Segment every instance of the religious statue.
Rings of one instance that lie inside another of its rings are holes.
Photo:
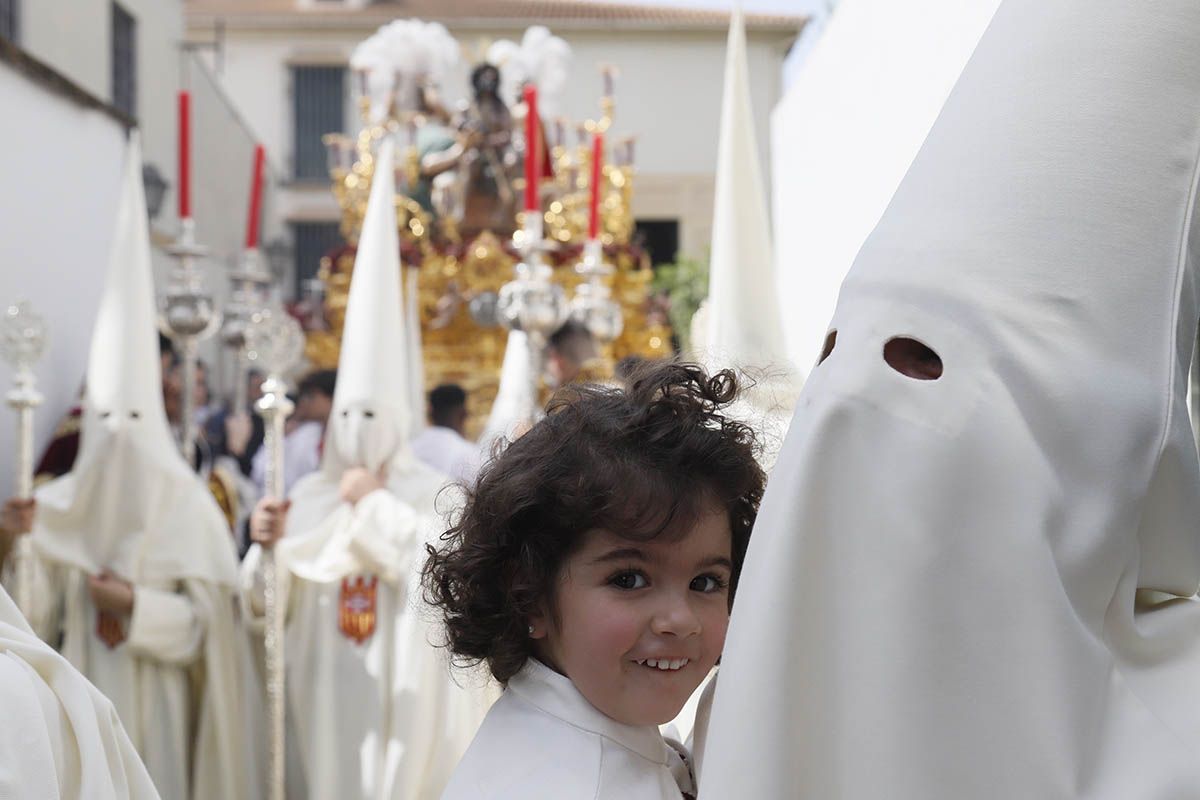
[[[500,70],[485,62],[474,69],[471,76],[472,96],[455,115],[453,143],[443,149],[424,148],[421,144],[434,145],[434,130],[428,130],[436,117],[431,113],[418,136],[417,146],[421,150],[420,183],[430,183],[429,204],[439,218],[453,220],[461,236],[471,237],[485,230],[510,236],[515,226],[518,198],[515,181],[521,170],[521,159],[514,148],[512,114],[499,94]]]

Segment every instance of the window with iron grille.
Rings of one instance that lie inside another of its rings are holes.
[[[335,248],[343,244],[339,222],[291,222],[293,236],[295,259],[295,297],[303,297],[304,282],[317,276],[321,258]]]
[[[20,0],[0,0],[0,37],[14,43],[19,42],[19,6]]]
[[[292,66],[292,75],[294,142],[293,142],[294,178],[301,180],[328,180],[326,152],[322,139],[325,134],[343,131],[345,114],[345,68],[341,66]]]
[[[136,24],[135,18],[118,4],[112,3],[111,48],[112,80],[112,102],[115,107],[132,117],[137,117],[137,86],[136,69],[137,65]]]

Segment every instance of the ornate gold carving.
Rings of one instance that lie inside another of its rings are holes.
[[[481,429],[495,396],[508,332],[499,326],[481,327],[468,310],[472,299],[484,300],[511,279],[518,257],[510,242],[487,230],[463,242],[451,219],[436,218],[401,192],[418,181],[420,165],[416,148],[409,148],[400,167],[396,213],[404,267],[419,270],[418,284],[426,389],[447,381],[461,384],[468,394],[468,435],[476,435]],[[624,356],[667,357],[672,353],[672,332],[662,314],[655,314],[650,304],[652,271],[647,255],[632,242],[634,223],[631,206],[635,172],[629,156],[603,167],[601,234],[605,260],[616,269],[607,281],[624,314],[624,330],[616,341],[600,346],[600,357],[586,370],[590,376],[612,377],[614,364]],[[581,280],[575,269],[586,233],[591,155],[585,132],[609,129],[613,111],[612,96],[601,98],[602,118],[580,126],[579,143],[573,149],[560,140],[551,153],[556,175],[547,184],[544,216],[546,239],[556,247],[545,255],[557,281],[570,293]],[[397,127],[393,121],[388,127],[367,125],[355,140],[341,135],[326,136],[334,194],[342,211],[342,232],[348,241],[356,243],[365,213],[378,141]],[[344,247],[323,259],[319,275],[325,286],[324,315],[327,329],[309,331],[305,355],[317,367],[333,367],[337,362],[354,257],[354,246]]]

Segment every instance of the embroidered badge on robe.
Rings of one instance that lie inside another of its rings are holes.
[[[339,628],[345,636],[360,645],[373,634],[376,626],[376,602],[377,576],[372,575],[369,579],[363,576],[342,579],[339,603]]]
[[[126,637],[120,619],[117,615],[104,611],[98,611],[96,618],[96,634],[111,650],[123,642]]]

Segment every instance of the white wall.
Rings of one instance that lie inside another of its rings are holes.
[[[52,65],[58,71],[98,98],[111,100],[110,40],[111,12],[109,3],[102,0],[37,0],[20,3],[18,44],[37,58]]]
[[[25,298],[46,318],[49,345],[36,370],[37,385],[46,400],[35,416],[36,452],[44,446],[59,418],[74,402],[84,374],[90,337],[113,229],[125,141],[125,131],[114,119],[100,112],[83,110],[73,102],[47,91],[7,65],[0,62],[0,94],[9,110],[19,109],[20,125],[0,125],[0,170],[5,186],[0,198],[0,306]],[[0,410],[0,496],[8,497],[14,478],[15,416],[5,407]],[[12,386],[12,370],[0,361],[0,392]]]
[[[21,3],[19,45],[30,54],[43,61],[99,99],[112,102],[111,45],[111,0],[29,0]],[[179,46],[183,35],[182,0],[119,0],[120,5],[135,18],[137,33],[137,115],[143,134],[146,160],[157,165],[174,182],[174,104],[180,76]]]
[[[571,45],[575,54],[568,91],[561,114],[575,120],[599,116],[600,64],[613,64],[618,68],[616,120],[611,136],[637,135],[636,163],[641,181],[635,191],[635,215],[681,218],[681,248],[690,255],[703,255],[711,225],[711,183],[715,165],[726,32],[558,31]],[[291,64],[345,64],[354,46],[373,31],[229,31],[221,82],[285,169],[291,162],[291,100],[288,69]],[[748,44],[753,103],[765,175],[769,175],[768,114],[780,95],[780,69],[788,38],[778,33],[750,33]],[[334,219],[338,211],[326,187],[290,187],[280,198],[279,219]],[[524,29],[451,31],[467,50],[476,50],[481,41],[505,38],[519,40]],[[443,86],[444,99],[452,103],[466,95],[471,61],[465,58]],[[192,33],[202,39],[207,33]]]

